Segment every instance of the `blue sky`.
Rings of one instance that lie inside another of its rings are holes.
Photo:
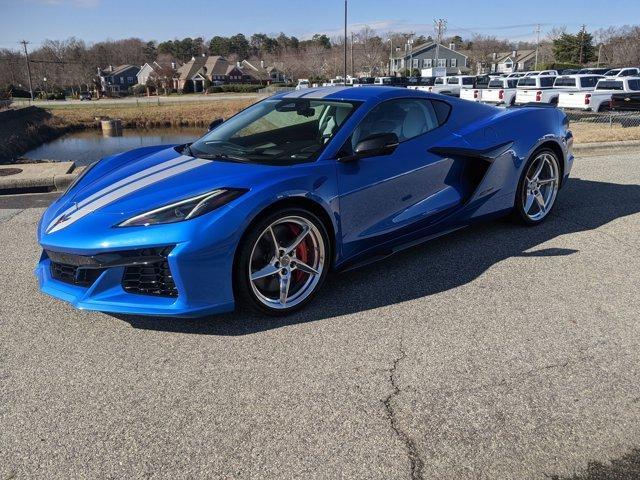
[[[170,0],[0,0],[0,14],[4,20],[0,29],[0,48],[15,48],[22,38],[32,41],[35,46],[44,39],[62,39],[72,36],[93,42],[109,38],[115,39],[136,36],[147,40],[220,35],[261,32],[275,34],[281,31],[304,39],[317,32],[335,35],[341,30],[343,0]],[[449,20],[448,34],[468,37],[477,32],[517,40],[533,39],[533,24],[542,23],[543,34],[554,26],[564,26],[575,31],[584,22],[590,31],[612,25],[617,26],[640,21],[640,0],[621,0],[593,2],[586,0],[539,0],[530,2],[509,0],[440,1],[416,0],[392,1],[350,0],[349,22],[354,29],[366,24],[382,32],[396,30],[433,34],[433,18],[444,18]]]

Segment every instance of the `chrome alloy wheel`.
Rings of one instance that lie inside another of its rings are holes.
[[[549,153],[540,153],[531,164],[524,180],[524,187],[522,190],[522,198],[524,214],[531,220],[536,222],[542,220],[550,210],[554,203],[556,198],[559,186],[559,171],[557,159]]]
[[[252,249],[249,264],[249,278],[252,290],[260,302],[268,307],[281,310],[293,307],[303,301],[313,292],[321,278],[325,265],[325,246],[319,229],[308,219],[297,216],[289,216],[277,220],[267,227],[258,238]]]

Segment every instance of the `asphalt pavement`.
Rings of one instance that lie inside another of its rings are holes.
[[[0,205],[0,479],[232,478],[457,479],[640,479],[640,256],[640,153],[577,159],[571,181],[561,192],[556,210],[544,225],[531,229],[499,221],[469,228],[355,271],[333,276],[314,303],[296,316],[275,320],[237,314],[194,320],[123,317],[80,311],[40,293],[32,272],[40,253],[35,238],[36,223],[51,196],[3,197]]]

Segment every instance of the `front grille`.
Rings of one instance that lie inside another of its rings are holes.
[[[87,287],[91,286],[105,269],[89,269],[67,264],[54,262],[52,261],[50,265],[50,270],[52,278],[59,281],[73,285]]]
[[[149,249],[140,251],[142,256],[159,255],[165,259],[163,261],[149,264],[126,266],[122,281],[122,285],[124,290],[130,293],[171,297],[178,297],[178,292],[168,262],[166,258],[172,247],[168,247],[163,249]]]
[[[46,253],[50,260],[50,271],[53,279],[69,284],[86,287],[90,287],[104,271],[110,268],[123,267],[122,286],[125,291],[129,293],[170,297],[178,297],[178,292],[168,262],[167,257],[174,246],[102,253],[91,256],[71,254],[46,250]]]

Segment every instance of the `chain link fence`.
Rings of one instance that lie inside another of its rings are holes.
[[[587,126],[592,125],[607,126],[611,128],[627,128],[640,127],[640,111],[618,111],[594,112],[566,110],[565,111],[572,125],[578,124]]]

